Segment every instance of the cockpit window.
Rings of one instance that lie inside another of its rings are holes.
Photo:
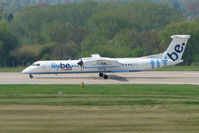
[[[32,64],[32,66],[40,66],[40,64],[34,64],[36,63]]]

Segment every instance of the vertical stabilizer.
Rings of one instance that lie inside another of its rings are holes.
[[[169,60],[170,60],[177,63],[177,62],[181,62],[181,59],[185,49],[187,42],[190,37],[190,35],[172,35],[171,38],[173,39],[167,50],[163,53],[163,57],[168,59]]]

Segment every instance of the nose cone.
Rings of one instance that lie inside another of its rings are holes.
[[[29,67],[25,69],[20,73],[25,74],[30,74],[30,67]]]

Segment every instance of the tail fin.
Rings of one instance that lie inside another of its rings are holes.
[[[174,62],[179,63],[177,62],[182,62],[182,60],[181,59],[186,46],[187,42],[190,37],[190,35],[172,35],[171,38],[173,39],[167,50],[163,53],[163,57]]]

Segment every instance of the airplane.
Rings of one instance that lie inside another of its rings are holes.
[[[43,61],[39,61],[35,62],[24,70],[23,69],[22,74],[29,74],[29,78],[33,78],[33,74],[66,74],[71,73],[69,74],[76,73],[99,73],[99,77],[103,77],[104,79],[108,79],[108,77],[107,73],[126,72],[137,72],[156,69],[157,68],[165,67],[178,64],[182,62],[183,62],[182,57],[184,51],[188,40],[190,37],[190,35],[172,35],[171,38],[173,39],[165,52],[153,55],[146,56],[137,58],[112,58],[102,57],[98,54],[94,54],[90,56],[92,57],[81,58],[78,60],[61,60]]]

